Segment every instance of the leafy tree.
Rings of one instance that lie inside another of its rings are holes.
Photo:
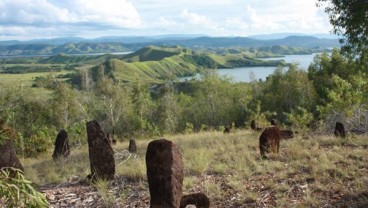
[[[367,75],[361,68],[361,64],[352,60],[351,58],[341,55],[340,51],[335,49],[330,56],[327,54],[317,55],[314,59],[313,63],[308,67],[308,76],[313,83],[317,93],[317,101],[318,111],[315,111],[315,117],[324,118],[333,111],[341,113],[349,111],[355,106],[367,102],[367,99],[361,95],[368,94]]]
[[[117,83],[116,83],[111,79],[104,77],[97,82],[96,90],[96,95],[95,99],[98,100],[95,102],[100,108],[95,110],[98,111],[98,117],[100,121],[107,120],[108,126],[106,130],[114,135],[117,131],[122,133],[124,131],[128,131],[129,127],[129,115],[132,114],[132,105],[130,95],[131,95],[131,91],[130,87],[126,86],[121,86]],[[118,129],[117,123],[123,124]]]
[[[329,2],[328,6],[325,8],[325,12],[328,13],[330,21],[334,28],[333,33],[344,36],[347,39],[343,39],[339,40],[344,44],[344,50],[354,56],[358,55],[367,65],[368,57],[368,1],[364,0],[318,0],[317,6],[321,6],[326,5],[323,3]]]
[[[348,81],[343,79],[336,75],[331,76],[332,87],[327,92],[328,99],[327,104],[323,106],[319,106],[319,111],[322,116],[326,116],[333,111],[338,112],[344,112],[349,115],[353,110],[355,105],[360,105],[363,100],[363,91],[360,89],[354,89],[352,84]]]
[[[194,92],[192,102],[191,115],[192,117],[185,121],[192,123],[195,129],[199,129],[204,124],[209,127],[215,127],[227,125],[231,125],[235,121],[238,127],[244,125],[245,117],[246,113],[245,109],[252,97],[248,85],[235,83],[229,77],[219,77],[217,73],[211,71],[210,73],[202,75],[202,80],[195,82],[197,87],[194,87]]]
[[[131,97],[133,105],[133,112],[136,118],[134,121],[135,126],[134,129],[138,130],[138,133],[144,133],[148,131],[155,132],[157,131],[155,126],[152,122],[154,114],[153,113],[155,110],[155,104],[152,99],[149,92],[149,86],[147,83],[143,83],[139,78],[137,78],[133,85]]]
[[[58,87],[55,90],[52,96],[50,104],[50,108],[52,109],[53,123],[57,129],[67,128],[71,125],[83,119],[80,108],[80,104],[78,100],[79,95],[78,91],[74,89],[69,85],[65,83],[60,83]]]
[[[176,131],[178,124],[179,120],[181,119],[181,115],[179,114],[178,107],[178,103],[174,94],[174,91],[173,86],[168,86],[169,90],[166,90],[164,94],[157,101],[157,111],[156,113],[158,120],[159,125],[162,133],[173,133]]]
[[[296,65],[291,65],[286,72],[282,67],[277,68],[273,74],[264,82],[263,92],[258,99],[260,99],[262,104],[261,108],[263,112],[264,111],[275,112],[277,116],[277,120],[281,122],[285,122],[288,120],[284,113],[289,113],[294,110],[300,107],[306,109],[307,111],[311,111],[315,105],[315,101],[316,97],[315,89],[312,83],[309,79],[307,73],[303,70],[298,69]]]

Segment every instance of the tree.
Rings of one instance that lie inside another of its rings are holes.
[[[316,95],[315,89],[312,82],[308,79],[308,74],[303,70],[298,69],[296,65],[291,65],[287,71],[285,71],[280,67],[275,70],[274,74],[271,75],[264,84],[263,94],[262,94],[256,99],[260,99],[262,104],[261,108],[263,111],[276,112],[278,121],[285,122],[287,119],[285,113],[290,113],[294,110],[301,108],[306,109],[309,113],[313,108],[315,103]]]
[[[368,1],[366,0],[318,0],[317,6],[323,6],[325,2],[329,2],[328,6],[325,8],[325,12],[328,13],[330,21],[334,28],[333,31],[335,34],[344,36],[347,39],[341,39],[340,42],[344,44],[343,50],[354,57],[357,56],[368,65]]]
[[[96,99],[95,103],[99,106],[99,109],[94,110],[99,114],[95,117],[100,119],[100,121],[106,121],[108,126],[105,130],[112,133],[115,137],[115,133],[119,133],[126,132],[129,128],[128,126],[130,122],[128,118],[130,113],[132,115],[132,106],[130,97],[131,91],[130,87],[118,85],[120,84],[113,81],[113,80],[106,77],[102,77],[97,83],[95,92],[96,94]],[[123,124],[118,129],[119,125],[118,124],[119,122]]]

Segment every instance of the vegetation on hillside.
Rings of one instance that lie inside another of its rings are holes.
[[[160,67],[164,65],[178,68],[183,64],[190,64],[192,70],[197,70],[196,66],[183,59],[192,51],[169,57],[162,57],[162,61],[126,62],[115,59],[110,60],[89,70],[85,68],[80,70],[75,87],[66,83],[60,78],[51,77],[39,81],[37,86],[46,86],[53,93],[46,96],[26,87],[7,85],[3,85],[0,90],[1,117],[7,119],[9,124],[20,133],[16,145],[19,153],[27,157],[49,152],[58,129],[64,128],[70,133],[70,137],[77,145],[84,136],[85,122],[92,119],[100,121],[106,132],[114,132],[119,139],[134,136],[160,135],[194,131],[205,129],[218,129],[222,126],[232,126],[241,127],[248,126],[251,120],[256,120],[262,125],[267,125],[269,119],[276,119],[279,124],[297,130],[313,130],[329,133],[336,120],[344,122],[349,131],[359,133],[368,132],[364,119],[368,118],[367,98],[363,95],[368,93],[367,75],[360,63],[343,56],[336,50],[330,55],[326,54],[318,55],[307,71],[299,69],[294,65],[279,68],[265,81],[253,81],[249,83],[237,83],[228,77],[220,77],[212,70],[202,70],[202,79],[178,83],[172,82],[155,82],[152,77],[158,80],[169,79],[167,75],[174,72]],[[218,60],[219,55],[212,54],[211,60]],[[224,57],[221,63],[226,63]]]

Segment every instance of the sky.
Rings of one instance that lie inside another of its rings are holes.
[[[302,33],[306,34],[329,33],[332,28],[323,9],[316,7],[316,0],[0,0],[0,40],[24,40],[41,38],[72,37],[94,38],[104,36],[148,36],[170,34],[196,34],[212,36],[247,36],[259,34],[282,33]]]

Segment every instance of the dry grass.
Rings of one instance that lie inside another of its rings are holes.
[[[271,154],[269,160],[261,160],[258,148],[258,138],[260,133],[246,130],[238,130],[226,135],[221,132],[204,132],[193,134],[166,136],[164,137],[178,144],[183,154],[185,177],[183,187],[184,193],[202,192],[208,195],[211,200],[212,207],[330,207],[363,207],[368,205],[368,164],[367,149],[368,138],[361,136],[353,136],[344,140],[328,136],[319,136],[299,137],[282,141],[279,155]],[[86,176],[89,172],[88,152],[86,147],[73,151],[70,157],[66,160],[55,163],[49,154],[46,158],[30,159],[24,160],[26,176],[37,184],[61,183],[75,176],[82,178]],[[125,162],[118,166],[116,174],[127,179],[149,191],[146,178],[145,157],[146,148],[149,140],[137,140],[138,153],[132,156]],[[116,145],[114,149],[120,152],[128,148],[128,143],[124,142]]]

